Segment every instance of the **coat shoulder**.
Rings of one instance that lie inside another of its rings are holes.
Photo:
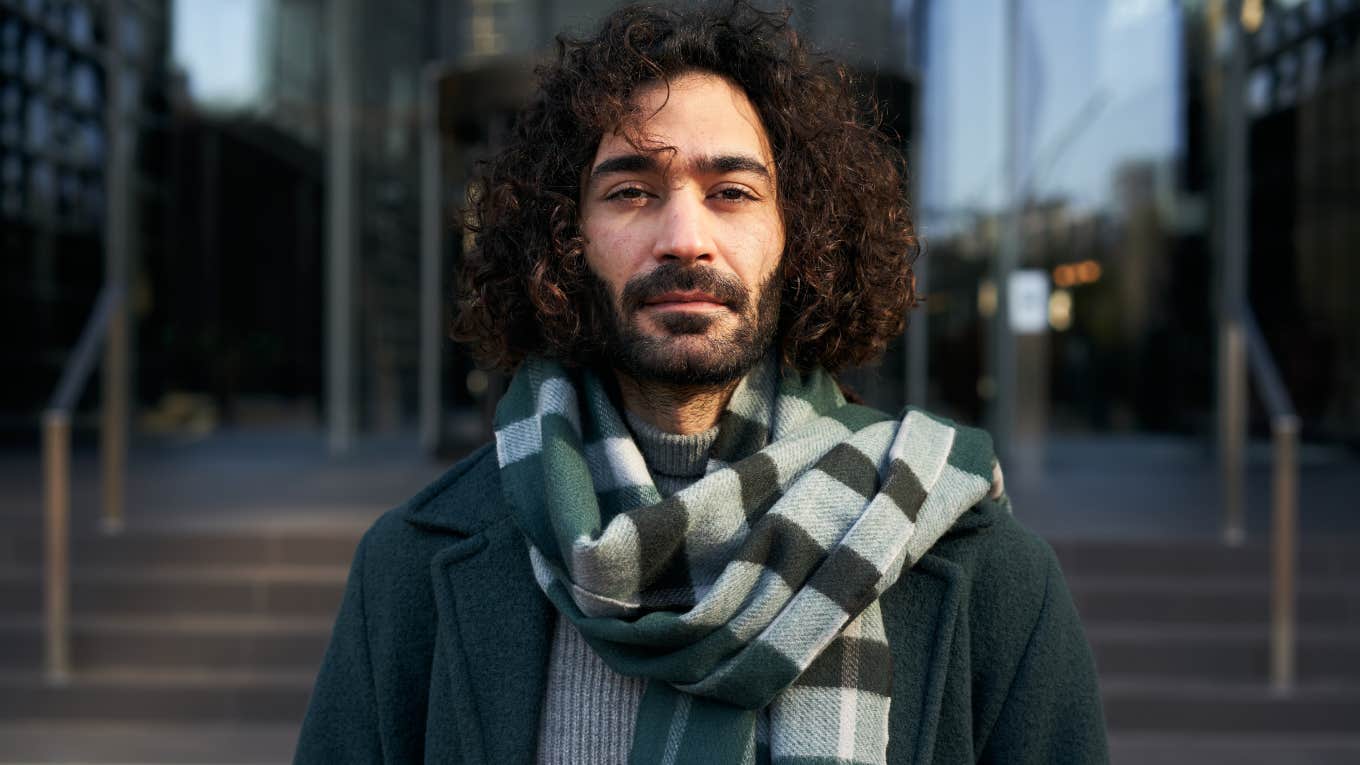
[[[951,738],[964,759],[1013,762],[1104,762],[1106,758],[1101,707],[1090,649],[1053,547],[1013,516],[1005,497],[976,506],[930,552],[958,575],[964,595],[957,669],[967,668],[968,688],[957,688],[956,701],[972,710],[968,736],[961,729]]]
[[[506,516],[506,512],[502,498],[498,464],[493,444],[485,444],[460,460],[442,475],[398,507],[390,511],[376,522],[373,531],[380,536],[393,533],[401,534],[405,524],[429,531],[450,532],[460,536],[475,535]]]
[[[1016,611],[1033,613],[1044,602],[1052,578],[1061,579],[1061,571],[1054,550],[1044,539],[1021,523],[1012,512],[1008,498],[1003,496],[1000,500],[985,500],[967,513],[932,549],[930,554],[946,559],[960,567],[969,581],[974,599],[992,589],[1005,590],[1004,602]]]
[[[479,448],[456,463],[437,479],[403,503],[380,516],[365,533],[356,556],[356,563],[362,560],[364,569],[372,574],[395,571],[424,574],[425,568],[417,559],[428,561],[433,554],[457,539],[474,536],[507,515],[501,495],[497,463],[493,446],[487,445]]]

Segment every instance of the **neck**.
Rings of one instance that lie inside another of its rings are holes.
[[[618,371],[616,376],[625,408],[648,425],[669,433],[688,435],[704,432],[715,426],[740,380],[720,386],[678,386],[638,380]]]

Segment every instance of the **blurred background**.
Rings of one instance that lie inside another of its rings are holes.
[[[0,243],[4,264],[0,402],[0,762],[287,762],[359,533],[490,436],[489,416],[505,383],[445,338],[450,281],[467,243],[457,225],[473,164],[495,150],[533,89],[532,70],[561,30],[583,35],[617,3],[599,0],[0,0]],[[793,22],[804,38],[844,60],[879,101],[912,167],[911,190],[925,253],[917,268],[925,301],[881,363],[846,378],[872,403],[891,410],[913,403],[994,432],[1017,515],[1058,550],[1097,657],[1115,762],[1360,763],[1360,302],[1360,44],[1360,0],[793,0]]]

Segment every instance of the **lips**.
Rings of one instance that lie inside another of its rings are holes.
[[[738,314],[745,313],[749,296],[744,286],[734,274],[720,272],[711,267],[683,265],[678,263],[664,263],[651,271],[634,277],[625,284],[619,302],[625,316],[639,311],[702,314],[726,310]]]
[[[686,290],[682,291],[671,291],[648,297],[642,302],[645,307],[658,307],[684,309],[719,308],[726,308],[725,302],[710,294],[697,290]]]

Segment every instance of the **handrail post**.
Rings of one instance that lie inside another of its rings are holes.
[[[67,414],[59,410],[48,410],[43,418],[45,550],[44,606],[45,614],[44,654],[46,675],[50,684],[66,684],[70,675],[69,627],[69,507],[70,420]]]
[[[119,301],[118,309],[113,312],[108,330],[105,365],[100,457],[102,469],[102,510],[101,529],[109,534],[121,533],[126,522],[124,513],[126,456],[129,436],[128,431],[129,387],[128,382],[128,321],[124,301]]]
[[[1272,426],[1274,446],[1272,543],[1271,658],[1270,674],[1272,687],[1277,693],[1288,693],[1294,685],[1296,670],[1296,637],[1295,630],[1297,533],[1298,473],[1297,445],[1299,422],[1296,416],[1284,415],[1273,418]]]
[[[420,261],[420,384],[419,389],[421,446],[432,455],[438,447],[442,436],[441,407],[441,351],[444,338],[441,329],[442,290],[441,259],[443,251],[444,207],[442,197],[443,170],[439,112],[439,101],[442,65],[432,62],[424,68],[422,81],[420,123],[421,188]]]
[[[124,85],[128,60],[122,35],[125,19],[124,0],[108,0],[104,5],[105,21],[110,32],[106,60],[106,107],[105,114],[108,154],[105,181],[104,265],[106,282],[118,289],[119,299],[112,304],[106,332],[101,400],[102,528],[106,533],[119,533],[124,525],[124,475],[128,437],[128,412],[130,404],[130,308],[124,296],[132,274],[132,226],[135,219],[135,126],[133,119],[135,89],[130,92]],[[73,399],[65,405],[68,411],[76,406]]]
[[[1239,546],[1245,541],[1244,496],[1243,490],[1246,434],[1247,400],[1247,355],[1245,331],[1241,320],[1229,320],[1223,328],[1221,335],[1220,404],[1220,459],[1224,501],[1223,536],[1226,545]]]

